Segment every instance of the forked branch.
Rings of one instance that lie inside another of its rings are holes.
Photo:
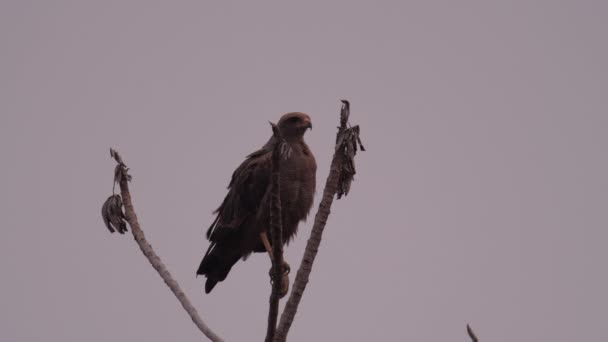
[[[285,276],[283,269],[281,211],[279,181],[279,159],[288,156],[287,144],[283,144],[280,138],[273,152],[272,187],[270,225],[270,231],[272,235],[272,254],[273,265],[271,270],[273,281],[266,341],[285,341],[308,281],[330,211],[334,196],[340,197],[348,194],[355,172],[354,157],[358,148],[364,150],[359,137],[359,126],[350,127],[348,123],[350,108],[348,101],[343,100],[335,150],[322,198],[300,267],[295,278],[294,285],[277,328],[278,305]],[[102,208],[102,216],[107,227],[112,233],[116,231],[122,234],[127,231],[125,221],[130,225],[135,240],[146,257],[172,291],[200,331],[212,341],[223,341],[203,321],[196,310],[145,238],[137,219],[129,190],[128,183],[131,179],[126,166],[117,152],[111,149],[111,154],[118,164],[115,170],[114,184],[119,183],[121,195],[113,193],[104,204]],[[275,135],[279,135],[278,130],[273,126]]]

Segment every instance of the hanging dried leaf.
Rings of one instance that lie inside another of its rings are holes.
[[[102,217],[105,224],[109,231],[113,233],[117,230],[121,235],[128,231],[126,223],[126,219],[124,214],[122,210],[122,200],[120,195],[116,194],[109,197],[104,203],[102,207]]]
[[[336,141],[336,152],[342,153],[342,160],[341,169],[338,186],[337,198],[339,199],[348,194],[356,171],[354,160],[358,146],[362,151],[366,151],[360,139],[360,129],[358,125],[352,127],[346,128],[350,112],[350,105],[348,101],[342,99],[343,105],[341,111],[341,125]]]

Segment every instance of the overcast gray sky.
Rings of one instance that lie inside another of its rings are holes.
[[[466,341],[465,324],[469,321],[483,341],[604,341],[608,335],[607,212],[608,199],[607,2],[599,1],[415,1],[390,2],[326,1],[285,2],[119,1],[1,1],[0,8],[0,154],[2,158],[0,212],[3,224],[0,237],[0,341],[198,341],[202,337],[129,236],[110,235],[102,223],[99,206],[111,192],[113,166],[108,147],[115,146],[123,155],[134,177],[132,189],[139,218],[148,238],[211,327],[228,341],[260,341],[265,333],[269,294],[268,257],[260,253],[234,267],[228,279],[207,296],[194,272],[208,244],[204,236],[234,168],[271,135],[267,120],[276,121],[284,111],[303,111],[311,115],[315,128],[305,136],[318,160],[318,184],[325,184],[342,97],[352,101],[352,122],[360,124],[367,151],[357,156],[358,173],[350,196],[335,203],[310,282],[289,338],[293,341]],[[312,222],[310,218],[285,254],[295,269],[299,262]]]

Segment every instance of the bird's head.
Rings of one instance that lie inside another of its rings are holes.
[[[283,115],[280,119],[277,125],[283,137],[288,140],[293,139],[302,138],[307,129],[312,129],[312,123],[310,118],[307,114],[299,112],[291,112]]]

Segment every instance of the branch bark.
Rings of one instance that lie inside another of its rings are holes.
[[[214,342],[222,342],[223,340],[206,325],[199,315],[197,311],[186,296],[175,279],[171,275],[169,271],[160,258],[155,252],[152,247],[147,241],[143,232],[138,222],[137,216],[134,209],[128,184],[129,178],[126,166],[116,151],[112,150],[112,156],[117,160],[118,164],[115,174],[115,181],[119,183],[120,189],[125,211],[126,219],[130,226],[135,240],[143,253],[153,267],[159,274],[191,318],[194,323],[204,335]]]
[[[267,334],[265,340],[267,342],[273,341],[276,329],[278,316],[280,295],[283,277],[282,262],[283,258],[282,227],[281,199],[280,196],[280,166],[281,152],[284,146],[280,133],[276,125],[271,124],[277,143],[274,147],[272,153],[271,187],[270,208],[270,227],[272,242],[272,266],[271,271],[272,289],[269,301],[270,303],[268,319]]]
[[[297,309],[307,285],[314,261],[318,252],[325,226],[331,210],[331,206],[335,195],[347,194],[350,187],[350,183],[355,172],[353,159],[358,143],[363,151],[358,134],[359,130],[358,126],[347,128],[350,106],[348,101],[343,100],[339,127],[337,135],[335,152],[332,161],[320,204],[316,214],[311,234],[308,240],[301,264],[296,275],[291,293],[281,316],[274,341],[285,341],[289,330],[293,322]]]

